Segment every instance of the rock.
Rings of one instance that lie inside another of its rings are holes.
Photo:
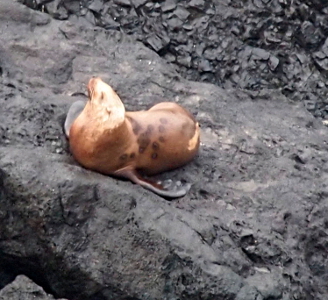
[[[92,1],[88,6],[89,9],[100,14],[104,7],[104,4],[102,0],[94,0],[96,1]]]
[[[211,82],[223,87],[238,87],[250,90],[268,88],[278,89],[294,100],[303,98],[302,94],[310,92],[316,94],[318,110],[312,112],[316,115],[323,115],[319,105],[327,99],[328,87],[318,88],[315,82],[327,80],[327,62],[325,56],[324,42],[328,33],[327,12],[327,5],[326,1],[307,1],[267,0],[245,1],[241,4],[234,1],[207,1],[201,0],[177,1],[117,0],[104,3],[98,0],[79,1],[37,0],[19,0],[33,9],[47,12],[56,19],[65,19],[89,26],[100,26],[106,29],[119,29],[141,41],[148,47],[175,64],[181,75],[190,80]],[[211,69],[205,74],[196,62],[209,59],[197,50],[204,43],[204,49],[219,49],[219,56],[211,61]],[[249,60],[239,60],[235,58],[248,47],[262,50],[267,65],[260,56]],[[294,57],[305,56],[306,62],[300,66],[290,61]],[[181,66],[181,57],[191,56],[192,63]],[[186,40],[194,46],[181,52],[181,44],[187,44]],[[92,15],[85,10],[91,7]],[[292,87],[292,82],[296,82],[298,87]]]
[[[181,28],[181,27],[183,23],[179,18],[175,17],[172,18],[167,20],[167,25],[173,29],[176,29]]]
[[[166,0],[162,6],[161,7],[162,12],[167,12],[172,11],[176,8],[177,4],[175,0]]]
[[[188,17],[190,14],[184,7],[180,6],[178,6],[174,11],[174,15],[178,17],[180,20],[185,21]]]
[[[321,43],[323,39],[323,34],[322,34],[320,29],[314,27],[313,23],[312,23],[308,21],[304,21],[301,26],[301,27],[297,36],[298,40],[297,41],[304,47],[311,50],[313,49],[317,49]]]
[[[70,0],[63,2],[63,5],[68,12],[72,14],[79,14],[81,8],[80,3],[80,1],[76,0]]]
[[[56,298],[46,293],[43,289],[28,278],[22,275],[17,276],[15,280],[0,291],[0,300],[7,300],[9,299],[14,300],[18,300],[22,299],[27,300],[52,300]],[[66,300],[64,299],[57,299],[60,300]]]
[[[306,108],[310,111],[315,111],[316,107],[316,105],[315,101],[310,100],[306,100],[303,102]]]
[[[268,61],[268,65],[271,71],[277,70],[275,69],[278,67],[279,63],[279,59],[276,57],[272,55],[271,55]]]
[[[120,28],[120,24],[118,22],[114,21],[112,17],[107,14],[107,15],[103,16],[105,17],[101,19],[100,24],[106,29],[113,29],[118,30]]]
[[[149,36],[147,40],[147,42],[151,47],[154,51],[158,52],[162,50],[164,48],[169,44],[170,40],[168,37],[161,37],[157,35],[153,34],[154,35]]]
[[[191,57],[189,56],[185,57],[179,57],[177,58],[177,62],[181,65],[189,68],[191,65]]]
[[[129,0],[114,0],[114,4],[115,3],[119,5],[126,6],[131,6],[131,1]]]
[[[325,71],[328,71],[328,58],[321,60],[316,60],[317,66],[321,69]]]
[[[326,63],[321,47],[328,32],[326,13],[327,8],[322,1],[301,3],[294,1],[267,0],[245,1],[237,5],[234,1],[189,1],[177,2],[172,0],[151,2],[143,0],[133,1],[126,0],[103,4],[103,1],[93,0],[79,2],[80,8],[76,8],[76,1],[62,2],[55,0],[43,1],[20,0],[27,5],[35,9],[48,12],[55,18],[66,19],[86,25],[95,24],[107,29],[116,29],[120,28],[127,34],[132,35],[163,57],[176,64],[181,75],[188,79],[209,81],[221,86],[230,87],[239,86],[236,82],[242,77],[241,86],[247,89],[277,88],[283,91],[293,100],[302,99],[303,95],[309,92],[316,94],[318,103],[325,101],[328,90],[327,86],[317,89],[316,80],[325,81],[327,69]],[[198,50],[199,44],[205,44],[205,49],[218,49],[220,55],[211,62],[212,67],[205,76],[198,63],[186,63],[181,67],[181,58],[191,56],[193,62],[202,61],[205,57]],[[247,45],[255,49],[261,49],[260,57],[255,56],[250,60],[240,60],[236,59]],[[300,67],[288,61],[293,57],[306,56],[306,63]],[[193,48],[181,50],[181,44],[193,43]],[[301,91],[297,88],[291,88],[291,81],[302,87]],[[95,16],[84,12],[90,7]],[[267,65],[261,61],[267,59]],[[247,78],[254,78],[244,80],[245,73]],[[315,59],[311,58],[315,51]]]
[[[262,45],[261,35],[268,21],[258,26],[257,16],[247,25],[256,29],[259,40],[238,41],[230,34],[230,26],[217,17],[204,16],[200,9],[189,16],[191,24],[198,24],[188,32],[192,44],[174,45],[175,36],[167,35],[166,40],[153,43],[157,51],[176,55],[184,65],[182,69],[191,77],[200,72],[205,80],[232,86],[226,90],[212,84],[185,80],[154,51],[121,32],[68,21],[58,21],[10,0],[0,0],[0,68],[0,113],[2,117],[0,127],[0,287],[4,286],[17,275],[24,274],[56,298],[96,300],[157,299],[235,299],[242,300],[287,299],[328,299],[326,258],[327,230],[327,128],[310,114],[301,102],[289,101],[291,93],[305,82],[318,84],[321,73],[309,73],[310,59],[305,51],[300,57],[290,53],[280,44],[277,50]],[[86,92],[86,84],[91,76],[100,76],[114,88],[123,100],[128,110],[146,109],[160,98],[174,101],[188,108],[197,119],[204,131],[199,157],[183,168],[160,175],[160,179],[184,180],[194,184],[189,194],[181,199],[169,202],[129,182],[98,174],[81,168],[70,155],[62,127],[68,107]],[[241,30],[249,18],[240,13],[237,2],[236,8],[222,6],[221,12]],[[267,64],[271,56],[279,57],[282,71],[269,72]],[[152,32],[160,37],[164,29],[150,20],[147,39]],[[273,77],[277,73],[284,89],[266,89]],[[298,97],[312,101],[318,95],[307,90]],[[253,48],[261,49],[259,57],[268,59],[253,59]],[[198,68],[205,52],[209,60]],[[78,11],[75,16],[77,22],[85,18]],[[148,6],[158,13],[161,5]],[[267,10],[276,10],[272,0]],[[327,104],[323,104],[316,112],[323,112]],[[214,70],[204,73],[210,63]],[[217,28],[229,34],[218,35]],[[172,43],[178,52],[168,50]],[[210,31],[211,41],[204,37]],[[240,85],[246,86],[249,90],[240,90]],[[272,18],[271,14],[264,14],[263,18]]]
[[[61,1],[60,0],[56,0],[54,1],[49,3],[45,3],[45,6],[46,10],[53,18],[61,20],[65,20],[68,19],[68,13],[66,9],[61,5]]]
[[[148,5],[149,1],[148,4],[147,1],[149,0],[134,0],[133,2],[132,0],[132,5],[136,7],[137,8],[139,8],[141,6],[146,4],[146,2]]]
[[[205,1],[203,0],[191,0],[188,4],[189,7],[196,8],[202,10],[204,9],[205,5]]]
[[[268,60],[270,56],[270,53],[262,49],[258,48],[254,48],[253,50],[252,48],[252,54],[255,60]]]

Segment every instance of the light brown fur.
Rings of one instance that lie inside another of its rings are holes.
[[[126,112],[123,104],[113,89],[99,78],[92,78],[88,83],[89,100],[80,114],[73,123],[69,131],[69,139],[71,151],[76,160],[83,166],[104,174],[125,177],[136,183],[143,185],[140,181],[144,181],[138,173],[140,172],[146,175],[153,175],[182,166],[191,161],[198,152],[200,131],[198,124],[190,113],[176,103],[168,102],[162,102],[145,111]]]

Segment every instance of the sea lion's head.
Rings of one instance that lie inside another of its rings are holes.
[[[112,88],[112,87],[105,83],[102,79],[98,77],[94,77],[89,80],[88,87],[87,85],[89,99],[93,104],[105,106],[111,106],[117,102],[122,103],[120,99],[116,93]]]
[[[124,120],[125,116],[125,109],[123,104],[121,100],[117,94],[112,87],[105,83],[100,77],[94,77],[90,79],[87,87],[88,91],[89,99],[92,109],[97,113],[101,113],[104,120],[108,120],[112,123],[111,126],[115,127]]]

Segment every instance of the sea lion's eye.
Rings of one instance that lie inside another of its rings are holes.
[[[94,93],[94,89],[92,88],[90,88],[89,91],[89,97],[92,98]]]

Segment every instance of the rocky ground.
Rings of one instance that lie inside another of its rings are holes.
[[[54,300],[54,297],[44,292],[44,290],[33,282],[30,279],[23,275],[19,275],[13,282],[9,284],[0,291],[0,299],[3,300]],[[64,299],[57,299],[60,300],[66,300]]]
[[[309,111],[324,119],[328,118],[328,86],[327,82],[328,66],[328,2],[324,0],[246,0],[242,1],[228,0],[168,0],[164,1],[134,0],[114,0],[110,1],[96,0],[72,0],[63,2],[58,0],[20,0],[30,7],[47,12],[55,18],[62,20],[67,19],[87,25],[119,30],[134,37],[174,65],[177,71],[188,79],[212,83],[225,88],[239,88],[251,90],[276,89],[280,91],[290,99],[303,101]]]
[[[36,2],[24,3],[50,14],[32,10],[11,0],[0,0],[0,198],[0,297],[30,299],[31,294],[43,299],[61,298],[94,300],[213,299],[254,300],[327,299],[328,188],[327,129],[320,120],[307,111],[301,99],[310,101],[317,115],[324,111],[325,73],[315,60],[316,54],[324,63],[325,43],[324,15],[328,12],[324,2],[252,1],[217,1],[159,2],[118,0],[106,4],[111,13],[107,15],[102,1],[82,2]],[[115,88],[129,110],[146,108],[163,99],[175,101],[188,108],[202,125],[202,145],[198,158],[184,168],[164,174],[159,177],[185,180],[194,184],[189,194],[181,199],[169,202],[127,181],[118,180],[85,170],[76,164],[69,154],[62,126],[69,104],[78,99],[85,99],[86,83],[92,75],[100,76]],[[295,41],[293,28],[299,28],[299,36],[311,27],[313,32],[302,36],[312,41],[305,43]],[[273,29],[280,24],[292,29],[292,38],[289,31]],[[184,51],[190,52],[185,62],[181,63]],[[253,40],[253,28],[262,28]],[[185,30],[170,29],[174,23]],[[192,81],[187,79],[210,81],[218,84]],[[217,37],[209,37],[213,27]],[[36,286],[20,274],[29,278],[44,290]],[[282,59],[277,53],[290,53]],[[190,40],[197,46],[188,49]],[[316,33],[321,39],[316,45]],[[162,48],[164,39],[170,42]],[[182,31],[181,44],[177,38]]]

